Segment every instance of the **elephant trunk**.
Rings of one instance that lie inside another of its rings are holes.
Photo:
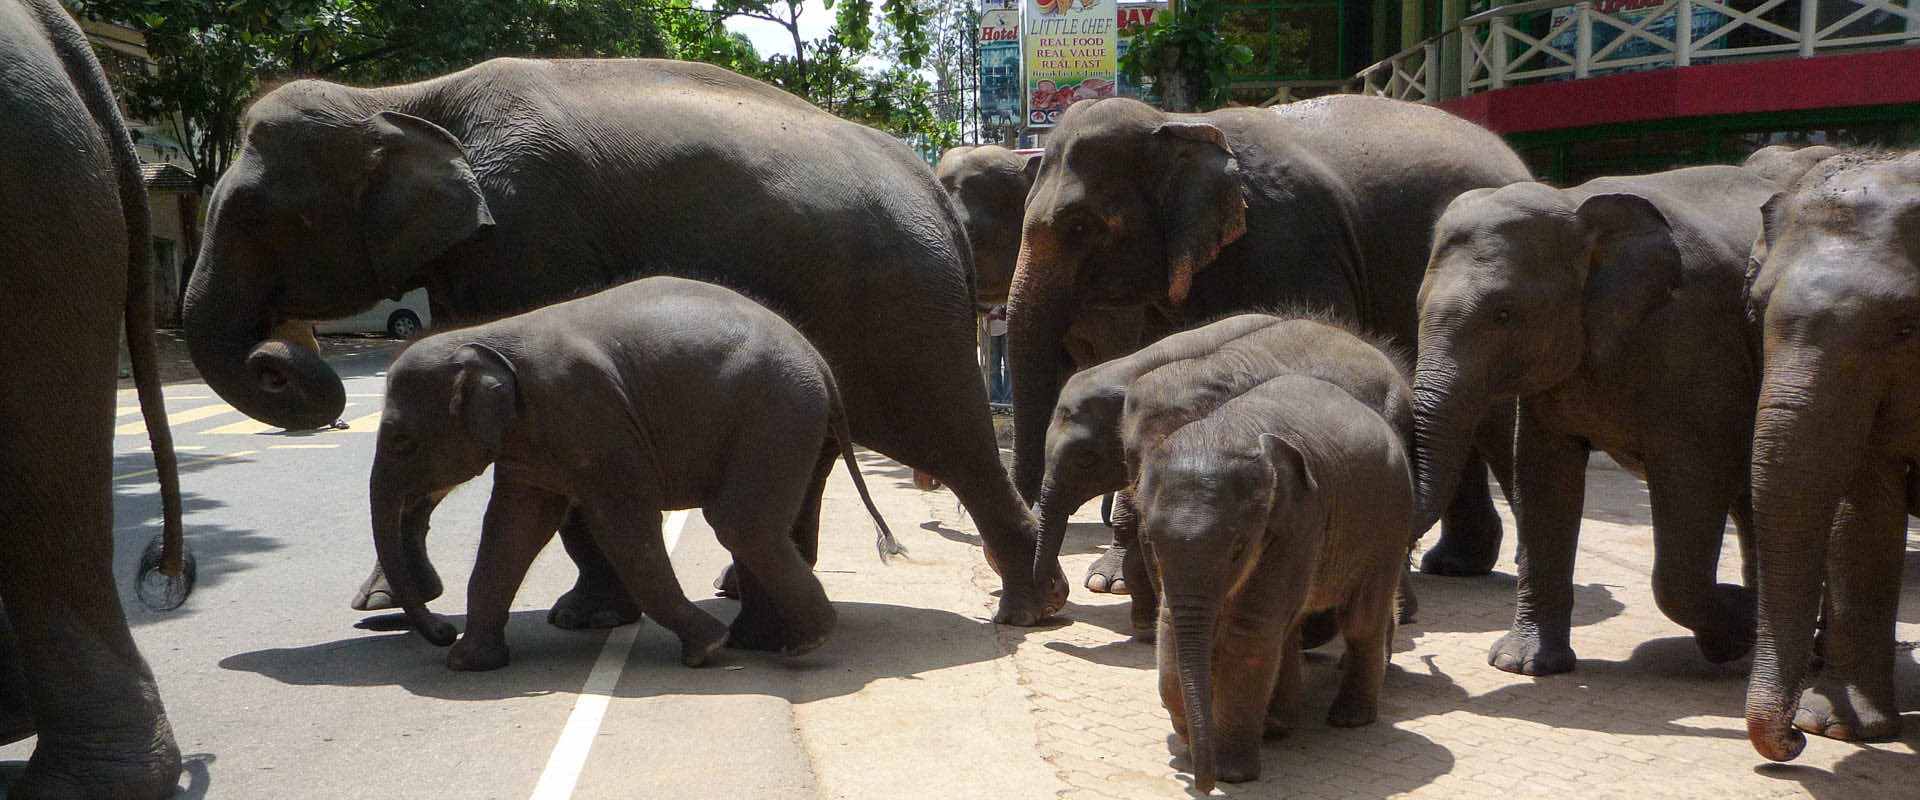
[[[1057,473],[1065,466],[1057,463],[1054,470],[1049,471],[1039,496],[1039,500],[1035,510],[1040,522],[1041,529],[1034,560],[1034,576],[1050,575],[1063,543],[1069,517],[1072,512],[1091,498],[1080,493],[1070,493],[1063,488],[1068,482]]]
[[[1481,396],[1463,396],[1457,365],[1449,360],[1424,355],[1419,359],[1414,381],[1415,438],[1414,447],[1416,505],[1413,531],[1422,533],[1437,523],[1456,491],[1471,450],[1474,434],[1489,405]]]
[[[183,304],[183,319],[189,351],[196,369],[222,399],[252,418],[293,431],[322,427],[338,419],[346,401],[341,378],[315,353],[280,339],[268,339],[274,313],[272,288],[256,278],[228,274],[238,262],[223,258],[217,215],[209,225],[205,247],[192,275]]]
[[[1185,709],[1186,736],[1195,789],[1202,794],[1210,793],[1216,784],[1218,773],[1215,754],[1212,674],[1212,654],[1217,618],[1217,603],[1210,596],[1171,595],[1167,600],[1170,615],[1179,683]]]
[[[374,539],[380,567],[385,574],[394,597],[417,632],[434,644],[444,646],[451,645],[458,634],[452,626],[427,609],[421,580],[439,583],[424,553],[424,535],[428,519],[435,504],[431,497],[423,497],[410,502],[392,493],[375,489],[372,502]]]
[[[1791,353],[1771,354],[1758,402],[1751,474],[1758,551],[1757,637],[1745,708],[1749,740],[1761,755],[1775,761],[1793,760],[1804,747],[1804,736],[1791,725],[1810,660],[1826,570],[1828,537],[1836,507],[1863,464],[1879,393],[1855,381],[1820,380],[1815,371]]]
[[[1034,502],[1045,474],[1045,432],[1065,379],[1062,373],[1063,343],[1071,318],[1071,278],[1056,261],[1057,247],[1050,234],[1030,228],[1022,243],[1008,302],[1008,359],[1013,387],[1014,433],[1013,478],[1023,501]]]

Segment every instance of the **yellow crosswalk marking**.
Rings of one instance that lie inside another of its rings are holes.
[[[234,411],[230,405],[217,403],[168,415],[168,425],[175,428],[188,423],[217,416]],[[145,431],[145,422],[141,421],[120,425],[115,430],[116,435],[138,434]]]
[[[336,449],[341,446],[337,444],[279,444],[275,445],[270,445],[267,449]]]
[[[350,429],[346,431],[332,431],[336,433],[369,432],[377,431],[382,415],[379,411],[347,421]]]
[[[201,432],[204,435],[247,435],[277,430],[275,426],[249,419]]]
[[[139,413],[141,409],[137,406],[120,406],[116,408],[116,417],[124,417],[133,414]]]

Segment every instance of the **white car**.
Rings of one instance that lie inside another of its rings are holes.
[[[431,323],[426,289],[415,289],[404,294],[397,300],[383,299],[367,311],[350,317],[316,322],[315,329],[317,334],[366,334],[385,335],[402,339],[414,337],[426,330]]]

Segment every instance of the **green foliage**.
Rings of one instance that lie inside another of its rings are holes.
[[[1202,109],[1216,108],[1229,103],[1229,87],[1234,67],[1251,62],[1255,54],[1245,45],[1230,41],[1218,32],[1226,11],[1224,0],[1185,0],[1173,3],[1167,11],[1156,15],[1150,24],[1134,27],[1132,43],[1119,64],[1130,79],[1138,83],[1143,77],[1153,77],[1162,82],[1183,80],[1193,87],[1195,104]],[[1161,84],[1160,91],[1164,98],[1172,88]]]

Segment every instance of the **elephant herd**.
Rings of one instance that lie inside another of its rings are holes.
[[[1485,475],[1490,465],[1518,511],[1522,574],[1514,628],[1489,655],[1495,667],[1538,675],[1570,669],[1571,572],[1587,452],[1599,448],[1645,477],[1653,500],[1658,603],[1716,661],[1756,652],[1748,708],[1751,740],[1770,759],[1796,755],[1800,729],[1851,740],[1895,735],[1892,634],[1913,459],[1919,457],[1920,155],[1763,151],[1752,163],[1544,187],[1494,134],[1429,106],[1345,95],[1268,108],[1171,115],[1130,100],[1085,101],[1070,108],[1038,157],[953,152],[936,172],[901,142],[716,66],[674,61],[499,59],[420,83],[367,89],[302,79],[267,92],[246,112],[241,150],[214,189],[183,310],[193,363],[222,400],[268,424],[305,429],[335,421],[346,398],[339,377],[313,353],[271,335],[284,320],[339,317],[411,288],[428,288],[435,318],[465,328],[415,344],[392,368],[370,491],[379,561],[352,605],[403,609],[424,636],[452,644],[454,632],[425,609],[441,589],[422,544],[440,490],[495,464],[497,477],[469,595],[470,625],[448,663],[483,670],[508,658],[498,622],[531,557],[557,530],[580,575],[548,616],[560,628],[610,627],[652,616],[680,636],[690,665],[723,643],[799,653],[825,640],[834,612],[810,571],[824,476],[857,443],[932,476],[963,502],[1002,581],[995,622],[1032,626],[1062,610],[1069,586],[1056,557],[1064,515],[1099,492],[1122,489],[1113,562],[1162,651],[1162,696],[1201,784],[1257,775],[1260,738],[1297,698],[1299,648],[1341,633],[1350,653],[1331,723],[1372,721],[1412,537],[1445,518],[1422,569],[1456,575],[1490,571],[1502,536]],[[5,308],[47,342],[17,347],[0,413],[0,589],[10,630],[0,632],[0,734],[41,737],[13,797],[170,796],[180,761],[152,676],[133,646],[111,577],[112,354],[122,316],[167,501],[162,578],[182,575],[174,465],[154,372],[144,203],[130,143],[83,35],[51,0],[0,1],[0,104],[17,123],[0,132]],[[700,505],[734,556],[742,617],[724,626],[679,595],[646,518]],[[974,353],[976,304],[1008,303],[1016,430],[1012,475],[1002,466]],[[1726,514],[1742,531],[1746,586],[1712,583]],[[30,186],[58,186],[67,202],[25,209]],[[1824,666],[1803,695],[1821,611]],[[1070,421],[1089,423],[1071,458]],[[880,521],[881,557],[898,548]]]

